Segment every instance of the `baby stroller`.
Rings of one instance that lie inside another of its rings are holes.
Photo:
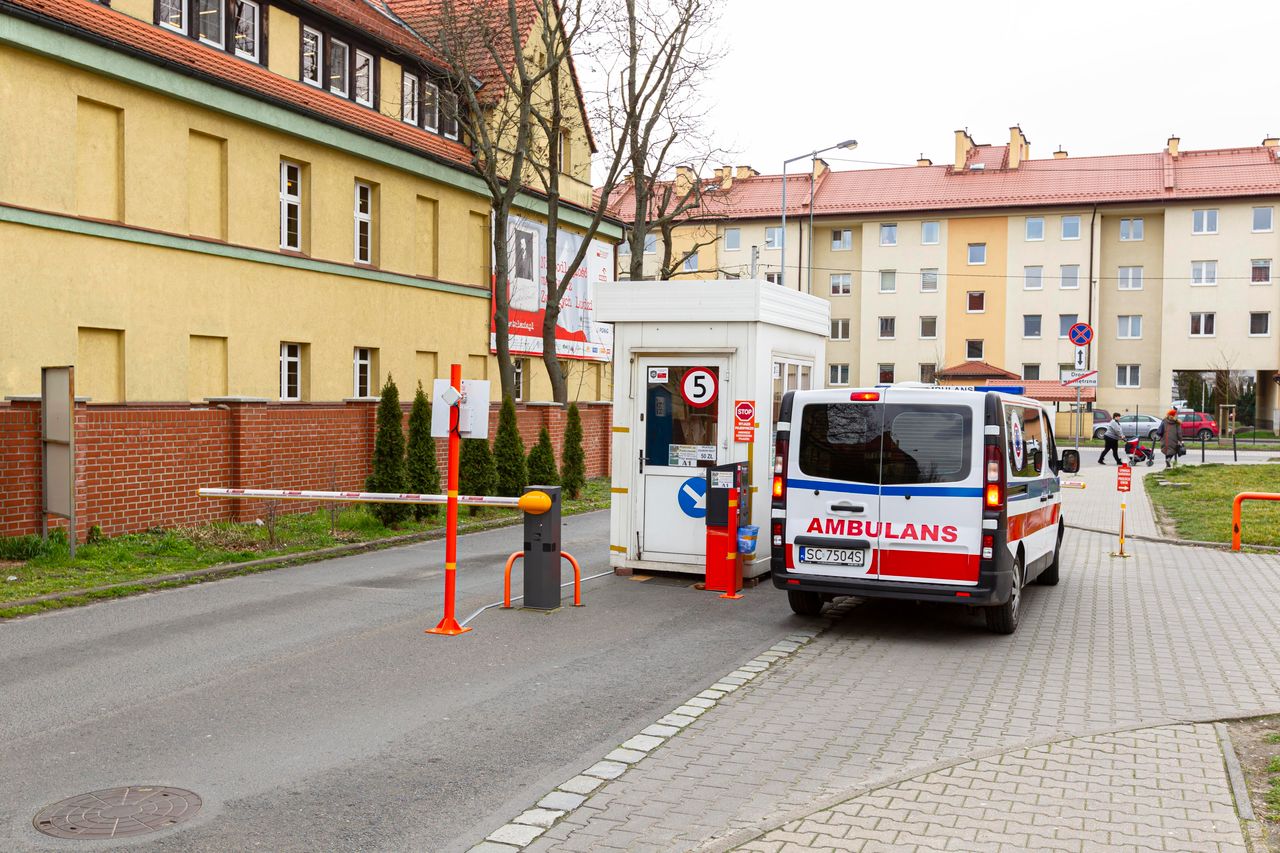
[[[1130,466],[1135,466],[1143,462],[1148,466],[1154,465],[1154,450],[1143,445],[1138,437],[1137,436],[1126,440],[1125,449]]]

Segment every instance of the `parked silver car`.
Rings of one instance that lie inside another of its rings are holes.
[[[1125,415],[1117,417],[1126,438],[1139,437],[1154,440],[1161,419],[1151,415]],[[1105,423],[1095,425],[1093,434],[1095,439],[1103,439]]]

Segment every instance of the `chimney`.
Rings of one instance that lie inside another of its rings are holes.
[[[916,165],[919,167],[927,167],[932,165],[932,161],[924,156],[922,152],[920,156],[917,160]]]
[[[690,166],[683,165],[676,168],[676,176],[674,182],[674,189],[677,196],[682,197],[686,196],[691,190],[697,180],[697,175]]]
[[[955,158],[954,167],[956,171],[963,170],[965,166],[969,152],[975,147],[974,141],[966,130],[957,130],[955,133]]]
[[[819,179],[825,174],[830,171],[828,162],[820,158],[815,158],[813,166],[813,178],[815,181]]]
[[[1054,159],[1066,159],[1069,153],[1060,146],[1058,150],[1053,153]]]
[[[1172,157],[1177,158],[1179,155],[1179,147],[1180,139],[1176,136],[1169,136],[1167,143],[1167,151]]]
[[[1029,143],[1019,125],[1010,128],[1010,139],[1008,149],[1008,169],[1017,169],[1023,160],[1029,159]]]
[[[727,190],[731,188],[733,181],[733,166],[724,166],[717,170],[717,176],[721,190]]]
[[[736,179],[741,180],[757,176],[760,174],[750,166],[738,166],[737,169]]]
[[[1268,136],[1262,140],[1262,146],[1268,148],[1275,148],[1280,147],[1280,138]]]

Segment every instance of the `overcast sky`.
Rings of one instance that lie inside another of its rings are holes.
[[[783,160],[853,137],[861,143],[855,152],[832,152],[827,159],[837,169],[868,167],[836,158],[911,164],[922,153],[942,165],[953,158],[953,130],[966,127],[978,143],[1003,144],[1010,126],[1019,123],[1031,142],[1033,158],[1047,157],[1061,144],[1072,156],[1159,151],[1172,132],[1181,136],[1183,149],[1258,145],[1265,133],[1280,134],[1280,97],[1277,93],[1276,39],[1280,29],[1280,2],[1221,0],[1215,3],[1072,0],[979,3],[887,0],[729,0],[719,37],[725,53],[706,89],[712,122],[722,146],[739,152],[732,160],[766,173],[780,173]]]

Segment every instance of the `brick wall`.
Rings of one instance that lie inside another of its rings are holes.
[[[199,498],[195,491],[201,486],[241,488],[361,489],[368,473],[375,431],[376,402],[298,404],[228,401],[210,406],[158,404],[77,406],[77,512],[80,537],[96,524],[108,535],[226,519],[248,521],[262,515],[263,502]],[[38,401],[15,401],[0,405],[0,537],[40,531],[40,407]],[[611,405],[585,404],[581,406],[588,477],[609,474]],[[528,448],[536,442],[540,427],[548,427],[559,460],[567,414],[558,406],[522,404],[517,407],[521,433]],[[281,511],[309,511],[314,504],[285,501]],[[437,457],[444,468],[445,441],[437,441]],[[497,405],[491,408],[491,437],[496,433]]]

